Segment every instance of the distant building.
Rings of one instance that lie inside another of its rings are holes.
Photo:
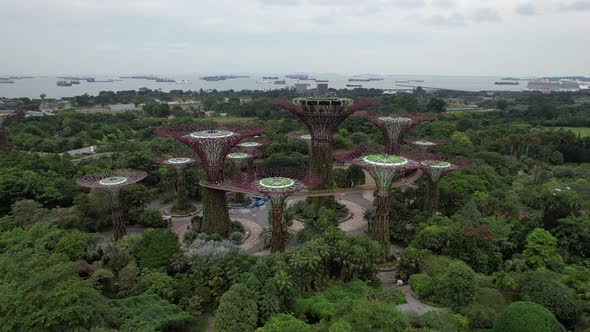
[[[328,93],[328,83],[317,83],[317,94],[320,95],[327,95]]]
[[[307,92],[307,88],[308,84],[306,83],[295,83],[295,90],[298,95],[305,95]]]
[[[539,91],[543,93],[560,92],[575,92],[579,91],[583,89],[584,85],[576,81],[566,80],[555,81],[537,80],[529,81],[527,87],[528,91]]]
[[[253,99],[252,97],[241,97],[239,98],[240,102],[240,105],[251,103],[252,103]]]

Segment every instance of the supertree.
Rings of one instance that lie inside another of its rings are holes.
[[[19,114],[23,112],[5,111],[0,111],[0,151],[5,150],[7,149],[8,145],[8,138],[5,130],[5,126],[9,119],[10,118]]]
[[[222,130],[216,123],[197,123],[193,124],[184,124],[165,126],[156,129],[156,135],[173,138],[185,144],[195,151],[206,173],[207,181],[216,184],[223,184],[223,171],[225,159],[231,148],[247,137],[257,135],[264,131],[263,127],[253,124],[242,123],[238,124],[224,124]],[[204,231],[210,234],[216,233],[226,236],[229,230],[230,220],[225,191],[208,187],[204,189],[203,206],[203,216],[202,227]]]
[[[424,201],[424,211],[428,216],[432,216],[437,211],[440,197],[438,184],[442,176],[448,173],[468,168],[472,166],[470,161],[460,158],[446,158],[445,156],[437,154],[430,154],[419,152],[409,152],[403,154],[404,157],[413,159],[419,163],[421,169],[426,176],[427,180]]]
[[[379,104],[374,101],[359,101],[355,102],[351,99],[345,98],[315,97],[299,98],[294,99],[290,102],[285,100],[270,101],[270,103],[289,111],[299,118],[306,126],[311,136],[311,148],[310,171],[319,175],[321,180],[321,185],[317,189],[324,190],[329,190],[333,188],[334,182],[332,169],[333,161],[333,140],[337,129],[341,122],[354,113],[368,107]],[[334,196],[316,197],[316,206],[326,206],[331,207],[335,206]]]
[[[262,149],[267,146],[271,144],[270,143],[269,141],[260,140],[254,139],[256,140],[249,140],[238,143],[236,146],[237,147],[246,152],[246,153],[253,154],[260,152],[261,154]],[[248,168],[253,168],[253,158],[251,158],[247,161],[248,163]]]
[[[271,252],[285,251],[285,233],[286,229],[283,217],[285,206],[285,201],[288,196],[296,192],[313,188],[320,184],[320,178],[302,169],[278,168],[267,168],[269,169],[253,170],[249,171],[247,176],[234,176],[231,181],[235,186],[249,192],[258,193],[267,196],[270,200],[272,205],[271,216],[272,235],[271,242]]]
[[[175,171],[176,175],[177,210],[181,211],[187,211],[187,198],[185,182],[185,169],[189,166],[197,163],[198,160],[187,154],[179,154],[177,155],[165,155],[159,156],[153,159],[153,162],[162,165],[172,168]]]
[[[83,176],[76,181],[80,186],[100,189],[108,193],[111,196],[112,206],[113,240],[119,240],[126,234],[125,223],[119,200],[120,193],[121,189],[129,185],[139,182],[147,176],[147,172],[129,169],[121,169],[117,170],[113,170],[100,173]]]
[[[377,154],[369,154],[360,149],[347,154],[340,154],[335,157],[343,162],[358,166],[368,171],[375,181],[377,189],[376,211],[374,224],[369,229],[371,238],[378,241],[386,248],[389,244],[389,229],[388,225],[389,213],[389,194],[391,186],[396,177],[406,172],[419,168],[418,163],[402,156]]]
[[[312,152],[311,146],[312,148],[311,141],[312,137],[311,136],[307,131],[300,130],[298,131],[294,131],[287,133],[287,136],[292,139],[302,142],[307,146],[308,153]]]
[[[235,176],[243,176],[242,168],[245,162],[249,164],[255,158],[260,157],[261,153],[259,150],[253,149],[249,149],[249,152],[241,152],[237,151],[231,152],[226,156],[226,160],[230,161],[234,164],[235,168]],[[244,193],[240,192],[236,192],[234,195],[235,200],[239,202],[244,201]],[[250,141],[246,143],[251,143]],[[253,167],[248,167],[251,169]]]
[[[447,144],[449,142],[442,140],[421,139],[411,138],[407,138],[409,139],[404,139],[404,142],[409,145],[413,147],[423,153],[427,153],[429,152],[434,148],[441,145]]]
[[[354,115],[372,123],[381,131],[384,137],[385,149],[384,154],[400,154],[401,145],[405,134],[407,132],[417,125],[426,121],[431,121],[436,120],[436,116],[416,113],[414,114],[390,114],[371,112],[358,112]]]

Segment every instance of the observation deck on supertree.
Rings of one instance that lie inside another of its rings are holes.
[[[243,168],[244,163],[248,163],[252,162],[255,158],[260,157],[262,153],[258,150],[252,150],[251,148],[250,152],[242,152],[236,151],[232,152],[227,155],[226,160],[228,160],[234,164],[235,176],[245,176],[242,171],[242,166]],[[244,193],[235,193],[234,196],[235,200],[239,202],[244,201]],[[248,167],[251,169],[254,167]]]
[[[433,149],[438,146],[447,144],[448,142],[444,140],[419,139],[413,138],[407,138],[409,139],[404,139],[404,142],[409,145],[421,152],[423,153],[427,153],[431,151]]]
[[[176,154],[172,155],[164,155],[156,157],[152,161],[155,163],[166,166],[175,170],[176,176],[177,209],[184,212],[187,208],[187,199],[185,181],[185,169],[193,164],[197,163],[197,159],[189,154]]]
[[[120,191],[125,187],[138,182],[146,177],[147,173],[141,171],[129,169],[118,169],[95,174],[83,176],[76,181],[79,185],[84,187],[100,189],[106,192],[111,196],[112,205],[113,240],[118,241],[126,234],[125,223],[119,200]]]
[[[296,98],[291,101],[281,100],[270,101],[269,103],[289,111],[299,118],[306,126],[311,136],[311,148],[310,171],[320,176],[321,184],[318,189],[323,190],[333,188],[334,181],[332,169],[333,161],[333,142],[334,136],[339,125],[348,117],[356,112],[371,106],[377,105],[379,102],[371,101],[359,101],[355,102],[351,99],[345,98],[315,97],[307,98]],[[335,201],[333,196],[328,196],[317,198],[316,206],[335,206]]]
[[[420,168],[426,176],[427,180],[426,191],[424,201],[424,210],[430,217],[437,211],[440,197],[438,185],[442,176],[448,173],[472,167],[472,163],[466,159],[460,158],[448,158],[439,154],[431,154],[423,153],[410,152],[402,154],[404,157],[412,159],[419,163]]]
[[[272,143],[269,141],[260,140],[254,139],[256,140],[248,140],[239,143],[235,146],[245,152],[253,155],[258,154],[257,156],[262,156],[262,149]],[[251,159],[247,160],[248,166],[249,169],[253,168],[253,158],[249,158]]]
[[[271,216],[272,235],[271,240],[271,252],[281,252],[285,250],[285,234],[286,230],[285,223],[283,219],[286,198],[294,193],[313,188],[320,184],[320,178],[314,175],[310,175],[306,170],[287,168],[268,168],[270,169],[255,170],[249,171],[247,175],[243,176],[234,176],[232,179],[232,184],[237,187],[247,191],[261,194],[267,196],[270,200],[272,205]]]
[[[339,155],[335,158],[343,162],[358,166],[368,171],[370,175],[374,178],[377,188],[377,203],[375,218],[375,222],[369,230],[371,238],[380,242],[384,248],[388,248],[389,244],[389,229],[388,225],[389,217],[389,192],[396,177],[406,172],[420,168],[418,162],[416,162],[401,156],[393,155],[373,154],[369,154],[360,149],[344,155]]]
[[[226,156],[235,145],[247,137],[257,135],[264,131],[263,127],[253,124],[242,123],[238,124],[224,124],[222,128],[216,123],[196,123],[194,124],[184,124],[165,126],[156,129],[156,134],[163,137],[173,138],[187,145],[197,154],[206,173],[208,182],[216,184],[223,183],[223,169]],[[226,237],[229,230],[230,221],[225,191],[205,186],[205,192],[203,200],[203,216],[202,229],[209,234],[216,233]]]
[[[372,112],[357,112],[355,116],[366,120],[374,124],[382,133],[384,137],[385,149],[384,153],[390,155],[400,154],[401,144],[405,134],[414,127],[423,122],[436,120],[436,116],[416,113],[400,114],[392,114]]]

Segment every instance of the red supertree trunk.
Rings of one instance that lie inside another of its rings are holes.
[[[329,141],[312,142],[312,153],[310,167],[311,174],[317,174],[320,178],[321,184],[315,189],[320,190],[329,190],[333,188],[334,182],[332,164],[333,166],[333,143],[330,139]],[[309,198],[310,202],[314,203],[317,209],[323,206],[333,209],[336,207],[335,196],[320,196]]]
[[[377,196],[377,205],[374,225],[371,228],[371,238],[380,242],[383,247],[387,248],[389,245],[389,240],[390,236],[389,231],[389,194],[386,192],[379,192]]]
[[[271,253],[278,252],[283,252],[285,249],[285,234],[283,217],[283,213],[284,207],[282,203],[273,204],[271,213],[272,217],[271,220],[272,226],[271,249]]]
[[[176,186],[178,206],[179,210],[184,211],[187,207],[187,197],[186,193],[184,168],[176,168],[176,176],[177,174],[176,182]]]
[[[8,148],[8,140],[6,132],[4,128],[0,125],[0,151],[5,150]]]
[[[113,237],[112,235],[113,240],[117,241],[121,239],[126,235],[126,231],[124,219],[122,211],[119,200],[119,196],[118,193],[111,193],[112,211]]]

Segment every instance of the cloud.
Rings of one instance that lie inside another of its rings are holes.
[[[483,8],[475,11],[475,13],[470,17],[472,21],[479,22],[500,22],[501,18],[497,11],[493,9],[487,8]]]
[[[426,19],[426,23],[433,25],[440,26],[461,26],[465,24],[465,17],[462,15],[457,13],[453,13],[446,16],[438,14],[433,15]]]
[[[537,9],[532,3],[525,3],[520,5],[515,8],[515,12],[521,15],[526,16],[533,16],[538,14]]]
[[[581,0],[566,4],[562,4],[559,8],[563,11],[590,11],[590,0]]]

